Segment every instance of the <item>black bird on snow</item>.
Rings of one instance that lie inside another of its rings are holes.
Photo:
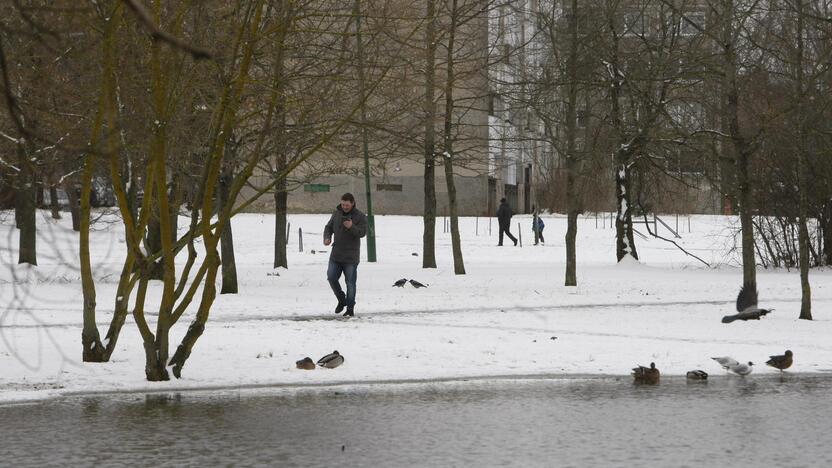
[[[736,303],[737,314],[722,317],[722,323],[730,323],[737,320],[758,320],[763,316],[773,311],[775,309],[764,309],[758,308],[758,291],[745,284],[741,289],[738,295]]]
[[[791,350],[786,350],[784,355],[780,355],[770,356],[770,358],[765,364],[783,371],[791,366],[793,362],[793,354]]]
[[[424,284],[423,284],[415,280],[411,279],[410,281],[409,279],[410,284],[415,288],[425,288],[429,286]]]
[[[406,284],[408,280],[404,278],[398,280],[392,285],[395,287],[402,287]]]
[[[331,353],[324,356],[317,361],[317,365],[327,368],[335,368],[341,365],[344,361],[344,357],[336,350]]]
[[[660,377],[660,373],[653,362],[651,362],[649,367],[640,366],[633,368],[632,376],[634,377],[634,383],[641,384],[649,384],[654,385],[659,383]]]

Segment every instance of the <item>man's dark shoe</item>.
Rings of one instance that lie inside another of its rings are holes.
[[[349,307],[345,313],[342,315],[345,317],[354,317],[354,309],[351,307]]]
[[[516,240],[514,240],[514,246],[517,246],[518,245],[518,241]]]
[[[343,311],[346,306],[346,304],[341,302],[340,301],[337,307],[336,307],[334,312],[335,314],[339,314]]]

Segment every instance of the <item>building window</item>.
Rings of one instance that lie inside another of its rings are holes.
[[[402,192],[403,188],[402,184],[377,184],[377,191],[391,191]]]
[[[304,184],[304,191],[307,192],[317,193],[322,192],[330,192],[330,184]]]
[[[685,130],[698,130],[704,128],[705,118],[705,114],[703,106],[696,102],[690,102],[678,101],[667,106],[667,112],[674,125]]]
[[[623,34],[628,35],[640,36],[644,34],[645,30],[643,16],[640,11],[630,11],[623,14],[624,29]]]
[[[691,12],[685,14],[680,20],[680,35],[685,36],[694,36],[700,34],[705,28],[705,12]]]

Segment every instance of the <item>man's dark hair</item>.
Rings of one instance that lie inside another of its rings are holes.
[[[500,201],[501,203],[506,202],[506,198],[501,198]]]
[[[354,206],[355,204],[355,199],[353,195],[351,193],[347,192],[348,193],[344,193],[341,197],[341,200],[350,201]]]

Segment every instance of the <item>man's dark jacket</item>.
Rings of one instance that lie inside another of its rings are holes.
[[[501,202],[498,208],[497,213],[498,222],[502,225],[509,225],[510,221],[513,214],[511,208],[507,202]]]
[[[349,213],[344,213],[339,205],[324,228],[324,239],[331,239],[334,234],[334,239],[330,256],[330,260],[341,263],[359,264],[360,259],[360,249],[361,243],[360,239],[366,235],[367,226],[366,215],[353,206]],[[352,219],[353,225],[349,230],[343,226],[343,222],[348,219]]]

